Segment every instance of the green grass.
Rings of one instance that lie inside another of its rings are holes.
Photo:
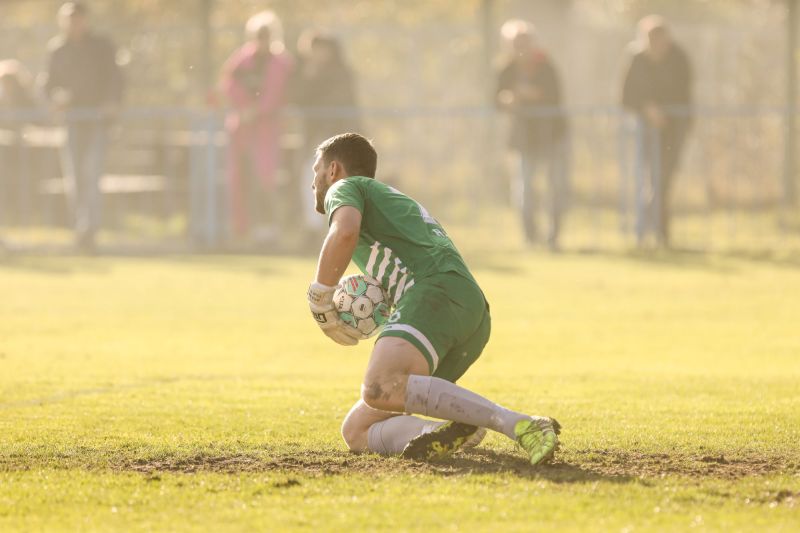
[[[511,408],[557,417],[565,428],[556,465],[533,469],[506,438],[492,434],[479,449],[441,464],[421,465],[384,457],[348,454],[337,432],[342,418],[356,398],[371,343],[346,350],[327,341],[309,318],[303,293],[315,266],[312,259],[251,257],[141,258],[10,257],[0,263],[0,531],[61,530],[101,531],[162,530],[533,530],[550,527],[562,530],[797,530],[800,526],[800,264],[792,254],[759,256],[619,253],[559,255],[498,250],[467,255],[492,304],[494,332],[486,352],[461,383]]]

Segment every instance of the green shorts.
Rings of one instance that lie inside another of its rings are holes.
[[[378,337],[400,337],[414,345],[427,360],[431,375],[453,382],[460,378],[478,358],[489,339],[491,326],[489,307],[482,292],[475,282],[455,272],[447,272],[418,280],[402,297],[386,326]]]

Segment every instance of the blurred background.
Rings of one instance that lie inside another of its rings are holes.
[[[6,252],[180,252],[189,251],[302,252],[318,249],[325,222],[308,207],[314,146],[330,134],[354,129],[373,139],[379,154],[378,176],[421,202],[446,225],[479,241],[563,250],[600,250],[624,247],[767,251],[800,249],[796,152],[798,6],[796,0],[169,0],[94,0],[76,3],[46,0],[1,0],[0,17],[0,239]]]

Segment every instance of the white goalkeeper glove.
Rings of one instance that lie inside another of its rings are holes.
[[[342,321],[338,314],[333,303],[333,295],[337,287],[324,285],[315,281],[309,286],[307,295],[312,316],[325,334],[340,345],[352,346],[357,344],[361,336],[360,332]]]

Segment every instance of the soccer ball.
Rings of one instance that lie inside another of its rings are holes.
[[[333,296],[333,301],[340,318],[349,325],[359,330],[362,334],[362,339],[368,338],[376,334],[387,321],[390,315],[390,308],[386,294],[378,281],[372,277],[361,275],[352,275],[342,279]]]

